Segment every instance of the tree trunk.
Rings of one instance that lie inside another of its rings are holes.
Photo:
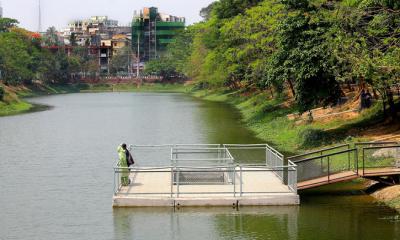
[[[346,81],[348,90],[349,92],[353,91],[350,81]]]
[[[386,91],[387,91],[387,97],[389,106],[389,110],[391,117],[393,121],[397,120],[397,111],[394,101],[393,97],[393,93],[392,93],[391,89],[388,88]]]
[[[289,78],[287,81],[289,85],[291,92],[293,96],[294,99],[296,95],[295,92],[294,87],[292,82]]]
[[[382,103],[383,107],[383,111],[384,119],[388,118],[387,117],[386,108],[386,102],[383,98]]]
[[[380,99],[379,98],[378,93],[377,95],[376,89],[372,88],[373,95],[376,100]]]

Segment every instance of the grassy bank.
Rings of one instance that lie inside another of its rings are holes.
[[[363,137],[363,131],[374,129],[377,126],[381,126],[383,122],[383,114],[381,110],[381,103],[377,103],[371,108],[360,113],[356,118],[347,120],[336,117],[322,123],[317,121],[310,123],[296,124],[296,120],[289,120],[288,115],[295,114],[299,111],[294,107],[288,104],[286,99],[272,100],[267,93],[260,93],[247,96],[239,92],[233,92],[221,90],[204,90],[192,92],[194,96],[207,100],[212,101],[228,102],[241,111],[244,123],[260,138],[269,143],[275,146],[278,150],[287,154],[295,154],[308,151],[313,148],[319,148],[335,144],[368,141],[372,140],[367,137]],[[400,211],[400,186],[394,186],[381,189],[372,195],[381,203]],[[315,135],[307,136],[309,132],[315,132]]]
[[[26,102],[20,101],[16,102],[7,103],[3,102],[0,102],[0,116],[7,116],[14,115],[20,113],[29,112],[33,107],[33,105]]]
[[[30,112],[39,111],[50,108],[47,106],[29,103],[25,98],[55,94],[71,93],[80,91],[80,87],[77,85],[57,85],[53,86],[49,85],[33,85],[7,86],[0,83],[0,87],[4,88],[4,96],[0,103],[0,116],[8,116],[20,114]]]
[[[299,109],[287,103],[287,99],[273,99],[266,93],[260,93],[247,95],[237,92],[232,92],[221,90],[202,90],[194,92],[194,96],[207,100],[227,102],[231,104],[241,111],[244,123],[260,138],[276,146],[280,151],[288,153],[298,153],[303,151],[309,149],[346,142],[364,141],[368,140],[361,137],[354,137],[352,132],[356,135],[357,131],[376,123],[382,121],[379,103],[372,108],[364,111],[357,118],[345,121],[339,118],[322,123],[317,121],[310,123],[297,124],[295,120],[288,119],[288,114],[297,114]]]

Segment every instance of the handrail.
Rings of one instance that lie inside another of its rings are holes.
[[[150,167],[114,167],[115,170],[127,170],[146,171],[157,170],[161,170],[165,169],[165,172],[169,172],[171,168],[188,169],[196,169],[200,170],[207,169],[215,169],[220,168],[218,169],[229,167],[247,167],[265,169],[272,170],[289,168],[298,166],[295,164],[291,165],[279,166],[269,167],[264,165],[240,164],[232,164],[230,165],[223,165],[207,166],[203,167],[199,166],[170,166]]]
[[[252,146],[259,147],[264,146],[264,147],[268,145],[266,144],[223,144],[223,146],[227,146],[242,147],[254,147]]]
[[[398,144],[400,143],[396,142],[392,141],[394,142],[359,142],[355,143],[355,146],[362,145],[372,145],[387,144]]]
[[[377,149],[392,148],[396,148],[400,147],[400,143],[399,145],[382,146],[367,147],[363,148],[365,150],[373,149]]]
[[[346,150],[333,153],[324,155],[322,155],[310,158],[298,160],[299,161],[294,161],[294,163],[299,163],[313,160],[322,158],[327,157],[328,157],[339,154],[351,152],[356,151],[358,150],[355,148],[351,149]]]
[[[336,149],[341,148],[347,146],[349,146],[349,144],[341,144],[343,145],[339,145],[334,147],[321,149],[306,153],[293,156],[287,158],[287,159],[291,159],[295,158],[309,155],[322,152]]]
[[[284,155],[282,154],[274,148],[267,144],[266,143],[268,149],[269,148],[271,150],[273,151],[271,152],[274,152],[281,157],[284,157]]]

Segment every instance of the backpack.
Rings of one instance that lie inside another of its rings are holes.
[[[126,150],[126,154],[127,164],[129,168],[130,166],[135,164],[135,163],[132,156],[128,150]]]

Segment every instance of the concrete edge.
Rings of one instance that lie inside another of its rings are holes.
[[[140,198],[136,198],[122,197],[114,196],[113,201],[113,207],[187,207],[220,206],[229,206],[233,207],[242,206],[283,206],[300,205],[300,199],[299,195],[293,195],[286,195],[250,197],[243,197],[209,198]]]

